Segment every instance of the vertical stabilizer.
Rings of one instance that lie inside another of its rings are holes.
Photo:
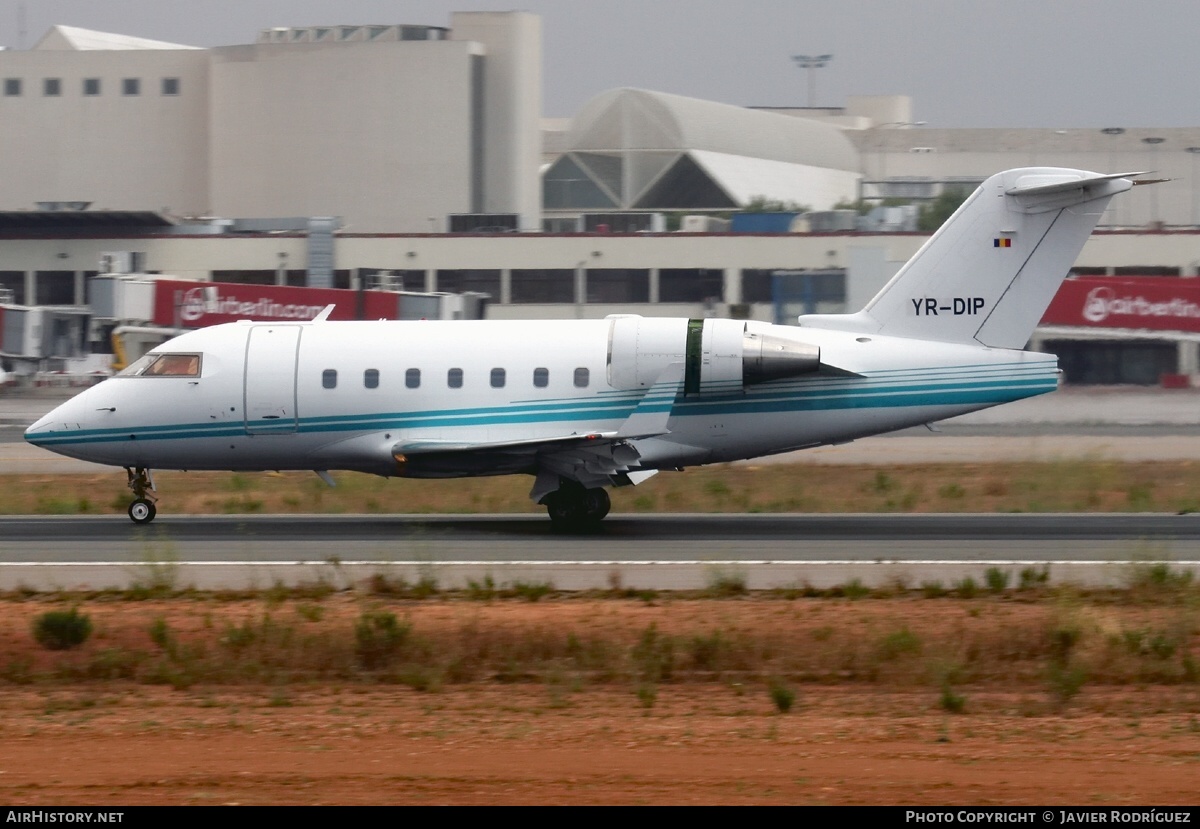
[[[1107,175],[1065,168],[1020,168],[996,174],[985,181],[860,312],[849,315],[808,315],[800,317],[800,325],[1005,348],[1023,348],[1112,197],[1131,188],[1130,173]]]

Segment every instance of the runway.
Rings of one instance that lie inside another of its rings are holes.
[[[433,576],[442,587],[462,587],[470,580],[550,582],[560,589],[606,589],[614,584],[645,589],[697,589],[723,574],[734,573],[753,590],[811,584],[822,588],[858,579],[867,585],[939,581],[948,586],[968,576],[981,583],[985,569],[999,566],[1016,576],[1022,568],[1049,566],[1051,581],[1118,586],[1130,577],[1130,561],[1160,560],[1200,575],[1200,515],[611,515],[593,536],[556,536],[544,515],[413,516],[187,516],[170,514],[169,495],[159,518],[149,527],[136,527],[123,516],[0,518],[0,589],[101,588],[169,578],[177,585],[213,589],[324,581],[347,588],[382,573],[412,581]],[[1093,388],[1067,389],[943,422],[940,433],[919,429],[745,463],[961,463],[1079,458],[1137,461],[1200,459],[1200,390]],[[0,473],[98,472],[120,478],[120,470],[75,461],[23,444],[19,432],[57,400],[0,395]]]
[[[412,583],[432,577],[442,588],[459,588],[491,576],[496,583],[547,582],[563,590],[604,589],[617,585],[640,589],[700,589],[723,577],[734,575],[752,589],[828,587],[858,579],[866,586],[937,581],[948,587],[969,576],[982,585],[985,569],[999,567],[1017,577],[1021,569],[1049,567],[1051,581],[1116,586],[1129,582],[1135,562],[1164,561],[1200,575],[1200,515],[703,515],[610,516],[595,533],[581,536],[557,535],[543,516],[482,515],[478,516],[165,516],[142,528],[121,517],[12,517],[0,519],[0,589],[98,589],[169,581],[177,587],[232,589],[324,581],[338,588],[352,587],[380,574]]]

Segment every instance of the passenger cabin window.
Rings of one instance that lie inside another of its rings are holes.
[[[405,372],[405,384],[407,388],[412,389],[419,388],[421,380],[421,374],[420,369],[410,368]]]
[[[326,389],[334,389],[337,385],[337,371],[333,369],[325,369],[322,374],[322,386]]]
[[[20,78],[4,78],[4,95],[7,97],[14,97],[21,96],[22,92],[22,83]]]
[[[47,97],[56,97],[61,95],[61,78],[43,78],[43,94]]]
[[[492,368],[490,375],[490,385],[494,388],[502,388],[505,386],[506,378],[506,371],[502,368]]]
[[[122,94],[126,96],[136,96],[140,95],[140,78],[124,78],[122,81]]]
[[[97,96],[101,94],[100,78],[85,78],[83,81],[83,96]]]
[[[369,369],[364,372],[364,386],[369,389],[374,389],[379,387],[379,371],[375,369]]]
[[[175,96],[180,94],[180,79],[176,77],[164,77],[162,80],[161,90],[163,96]]]
[[[544,388],[548,386],[549,378],[549,372],[547,368],[540,367],[534,369],[533,376],[533,385],[538,388]]]
[[[200,376],[201,358],[200,354],[155,354],[151,353],[144,356],[120,372],[117,376],[196,377]]]
[[[589,369],[585,367],[580,367],[575,369],[574,374],[574,386],[578,388],[584,388],[588,387],[590,379]]]
[[[449,388],[461,388],[463,385],[463,370],[460,368],[451,368],[448,372],[447,380]]]

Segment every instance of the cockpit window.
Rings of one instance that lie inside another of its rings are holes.
[[[151,353],[144,356],[120,372],[117,376],[156,376],[179,377],[200,377],[201,358],[199,354],[155,354]]]

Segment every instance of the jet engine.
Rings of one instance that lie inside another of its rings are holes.
[[[739,393],[747,386],[817,372],[821,366],[819,346],[790,337],[786,329],[728,319],[693,320],[619,316],[611,318],[607,366],[609,384],[618,389],[649,388],[668,364],[684,362],[684,392],[690,395],[714,395]]]

